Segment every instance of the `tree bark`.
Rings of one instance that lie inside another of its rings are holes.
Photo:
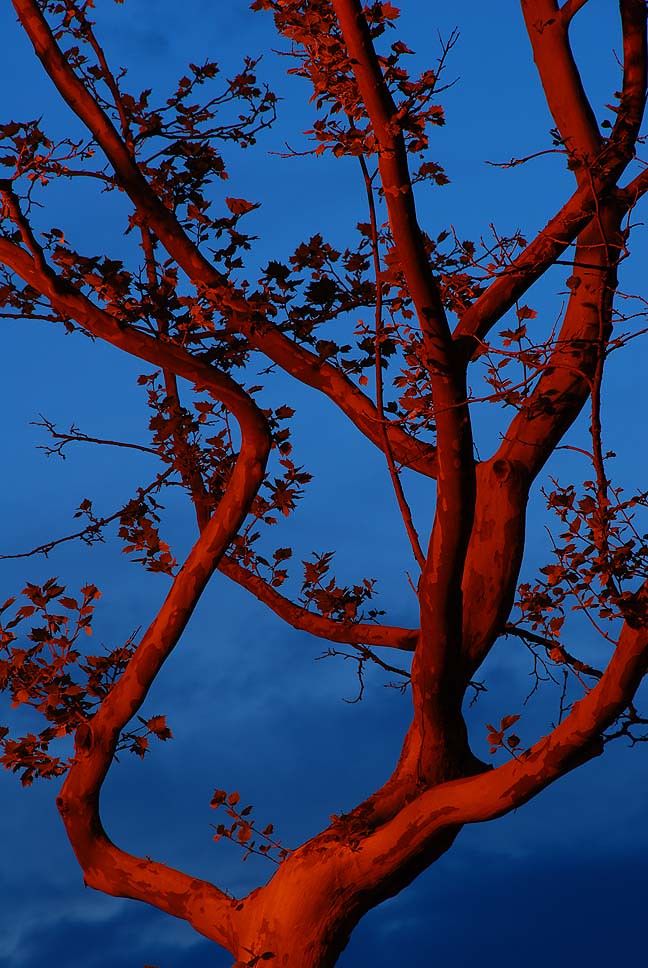
[[[370,884],[354,858],[360,854],[362,834],[349,814],[335,825],[336,833],[327,832],[296,851],[284,862],[270,882],[247,897],[241,912],[239,941],[234,968],[246,968],[267,962],[277,968],[329,968],[336,965],[354,929],[367,912],[401,891],[451,847],[461,828],[460,824],[445,828],[403,865],[394,865],[390,850],[374,859],[372,866],[377,875]]]

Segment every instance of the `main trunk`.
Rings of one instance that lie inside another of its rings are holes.
[[[332,968],[337,964],[338,958],[348,939],[348,934],[339,940],[323,938],[314,931],[303,931],[287,938],[272,936],[271,947],[267,948],[268,938],[266,931],[261,932],[258,937],[251,937],[247,952],[242,952],[242,957],[234,963],[233,968],[252,968],[257,965],[270,964],[277,966],[290,966],[290,968]],[[264,953],[268,962],[264,958]]]
[[[351,814],[340,820],[329,832],[306,845],[286,860],[269,883],[251,894],[243,903],[237,941],[235,968],[252,968],[267,962],[278,968],[330,968],[336,964],[355,927],[367,912],[411,883],[420,872],[428,867],[452,845],[460,828],[446,828],[416,857],[401,857],[399,848],[375,858],[369,864],[363,856],[362,841]]]
[[[362,913],[352,902],[345,888],[335,886],[325,867],[319,882],[312,876],[304,878],[298,868],[293,878],[282,877],[279,882],[271,881],[269,885],[252,895],[245,904],[251,907],[240,936],[235,964],[238,968],[268,961],[274,966],[288,966],[292,968],[328,968],[335,965]]]

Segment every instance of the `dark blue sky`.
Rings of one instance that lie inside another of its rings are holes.
[[[238,789],[262,821],[272,821],[288,847],[319,830],[331,813],[347,810],[384,780],[394,762],[409,718],[409,700],[370,674],[364,703],[348,705],[356,685],[351,667],[338,660],[315,662],[323,644],[288,628],[242,590],[217,575],[147,702],[148,713],[166,712],[176,738],[139,763],[127,757],[113,768],[104,791],[103,821],[116,843],[212,880],[236,893],[248,891],[271,872],[211,839],[209,799],[214,788]],[[648,776],[646,752],[617,746],[508,818],[464,830],[452,851],[406,891],[365,918],[340,961],[343,968],[444,965],[507,968],[643,962]],[[437,33],[461,30],[447,75],[460,80],[443,98],[449,123],[434,133],[433,157],[445,166],[452,184],[421,196],[421,221],[432,235],[452,224],[463,239],[487,232],[489,223],[532,234],[571,190],[571,177],[554,155],[508,173],[483,165],[544,148],[551,123],[536,76],[517,3],[500,0],[496,16],[477,0],[460,5],[404,2],[402,38],[418,51],[421,64],[437,59]],[[251,151],[231,156],[226,193],[264,203],[248,224],[260,237],[253,264],[287,256],[299,242],[320,230],[333,244],[344,244],[355,222],[365,217],[355,169],[346,161],[277,158],[286,139],[296,148],[310,120],[305,83],[285,78],[271,21],[234,2],[127,0],[125,7],[99,2],[101,34],[115,63],[129,66],[133,87],[171,88],[187,61],[214,58],[231,72],[240,53],[265,54],[261,72],[282,95],[279,124]],[[29,423],[41,412],[63,426],[75,421],[89,434],[144,441],[148,419],[142,391],[134,383],[142,368],[111,349],[33,322],[3,323],[2,409],[4,440],[2,553],[16,552],[68,531],[81,498],[92,497],[98,510],[110,513],[156,470],[152,457],[78,448],[62,463],[35,449],[44,439]],[[158,911],[86,891],[54,807],[55,783],[41,783],[23,791],[14,777],[1,773],[2,821],[0,878],[0,968],[125,968],[230,965],[231,958]],[[280,379],[268,389],[267,399],[297,407],[296,460],[315,474],[306,499],[277,542],[296,545],[296,560],[311,550],[337,550],[340,576],[346,581],[375,575],[389,622],[415,624],[415,603],[403,574],[411,563],[379,454],[324,399]],[[88,579],[103,589],[95,636],[113,646],[149,620],[166,591],[167,578],[142,573],[112,542],[94,549],[66,544],[50,560],[0,561],[0,601],[30,582],[58,574],[72,590]],[[59,134],[79,130],[51,91],[6,2],[0,8],[2,120],[43,116],[46,130]],[[610,363],[605,405],[607,444],[617,452],[616,473],[622,483],[645,480],[647,463],[640,424],[627,409],[644,388],[638,348]],[[592,0],[577,21],[575,43],[595,112],[601,120],[618,80],[613,51],[619,40],[614,12],[604,0]],[[113,203],[100,205],[87,189],[54,188],[43,224],[60,225],[80,248],[119,257],[123,249]],[[518,709],[529,687],[527,656],[509,639],[496,650],[484,673],[489,690],[468,713],[477,752],[486,756],[484,723]],[[192,514],[182,499],[169,501],[164,533],[180,557],[194,538]],[[530,514],[526,575],[548,559],[544,514],[537,490]],[[525,706],[521,735],[528,745],[545,729],[557,706],[553,695]],[[565,269],[528,298],[544,318],[555,318],[563,301]],[[476,416],[480,454],[488,456],[503,426],[494,410]],[[431,518],[429,482],[408,481],[422,532]],[[547,470],[568,481],[585,473],[574,457],[561,456]],[[645,257],[622,275],[623,290],[639,290]],[[597,654],[588,629],[573,625],[583,652]],[[637,256],[645,245],[645,234],[633,244]]]

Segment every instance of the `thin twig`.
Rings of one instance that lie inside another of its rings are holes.
[[[359,160],[364,180],[369,210],[372,252],[376,287],[375,324],[375,360],[376,404],[379,415],[381,437],[391,479],[399,508],[415,559],[422,571],[425,564],[425,559],[414,523],[409,505],[405,496],[401,480],[394,459],[386,428],[384,406],[384,392],[383,388],[381,342],[383,326],[382,313],[382,285],[380,277],[381,270],[376,212],[372,183],[364,157],[360,155]]]
[[[158,451],[148,446],[117,440],[98,438],[83,433],[73,424],[68,433],[57,431],[54,424],[40,413],[41,421],[31,421],[31,425],[44,428],[53,438],[61,442],[55,446],[39,445],[39,449],[44,450],[48,457],[56,453],[65,460],[63,449],[67,444],[77,442],[84,442],[127,449],[132,449],[160,457]]]
[[[0,560],[7,560],[31,557],[42,553],[46,558],[54,548],[64,543],[78,539],[90,542],[103,540],[101,532],[104,527],[118,518],[122,515],[124,508],[120,509],[108,517],[98,519],[79,531],[37,546],[29,551],[11,554],[0,555]],[[138,488],[137,495],[141,498],[161,487],[169,476],[174,472],[174,468],[169,468],[145,488]]]

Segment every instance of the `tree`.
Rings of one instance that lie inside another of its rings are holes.
[[[56,802],[87,885],[109,894],[141,900],[181,919],[233,954],[237,964],[333,965],[363,914],[408,884],[450,848],[464,824],[493,819],[522,805],[622,736],[637,743],[647,722],[634,701],[648,664],[646,541],[639,522],[648,495],[615,486],[601,427],[605,361],[641,334],[646,302],[618,292],[618,266],[628,257],[633,213],[648,185],[648,172],[636,158],[646,94],[646,8],[643,0],[620,0],[622,79],[604,137],[588,100],[570,45],[570,27],[587,0],[521,0],[529,39],[555,129],[550,153],[562,156],[576,181],[573,193],[532,240],[497,232],[475,245],[449,230],[429,235],[418,222],[414,194],[448,181],[442,166],[430,158],[430,132],[444,123],[445,64],[457,38],[445,40],[436,68],[410,75],[406,42],[392,39],[399,11],[389,3],[358,4],[356,0],[256,0],[252,8],[272,14],[293,72],[313,85],[312,156],[329,154],[356,168],[367,215],[346,248],[339,252],[318,233],[256,271],[245,221],[259,204],[220,192],[228,144],[250,149],[277,114],[277,98],[258,78],[259,62],[247,57],[238,75],[222,80],[216,63],[192,64],[169,98],[130,89],[125,71],[112,69],[93,24],[90,0],[13,0],[18,19],[55,89],[84,127],[85,137],[50,138],[41,120],[4,123],[0,300],[4,315],[48,322],[72,334],[110,344],[148,366],[141,378],[151,412],[149,445],[100,439],[42,418],[54,453],[79,442],[153,452],[163,467],[124,507],[100,517],[89,498],[79,505],[80,529],[28,552],[49,554],[61,540],[100,541],[113,522],[134,561],[171,579],[166,597],[145,631],[100,655],[82,648],[100,593],[92,582],[71,594],[58,579],[28,585],[2,608],[0,683],[16,707],[32,707],[47,724],[20,736],[20,725],[1,728],[2,763],[28,784],[38,777],[65,777]],[[361,699],[366,667],[375,663],[410,689],[412,717],[398,760],[380,789],[293,851],[282,847],[271,824],[258,826],[236,791],[215,790],[216,835],[277,863],[270,881],[244,898],[113,844],[99,818],[100,791],[119,750],[145,755],[151,739],[171,739],[165,716],[139,713],[216,569],[246,589],[290,625],[332,643],[330,651],[356,661]],[[420,616],[414,629],[384,624],[371,577],[344,584],[334,576],[332,552],[313,553],[304,561],[301,585],[289,571],[293,548],[275,544],[273,528],[294,512],[310,477],[292,458],[290,403],[269,406],[268,385],[292,400],[290,379],[320,391],[383,455],[418,573],[410,581]],[[487,732],[490,750],[505,755],[495,768],[475,755],[465,716],[466,697],[483,689],[478,670],[502,637],[532,651],[538,678],[559,681],[560,707],[556,723],[527,748],[513,729],[520,716],[507,708]],[[124,215],[124,260],[79,251],[48,219],[40,199],[58,186],[75,189],[87,179]],[[557,447],[572,447],[590,465],[582,485],[551,480],[542,493],[560,523],[551,559],[534,581],[520,581],[528,499]],[[198,537],[181,565],[161,533],[161,494],[180,484],[194,505]],[[569,291],[557,326],[548,324],[523,300],[546,277]],[[474,413],[495,403],[502,440],[487,459],[476,454]],[[419,532],[405,490],[414,473],[425,480],[436,505]],[[611,649],[603,669],[584,658],[577,640],[592,628]]]

